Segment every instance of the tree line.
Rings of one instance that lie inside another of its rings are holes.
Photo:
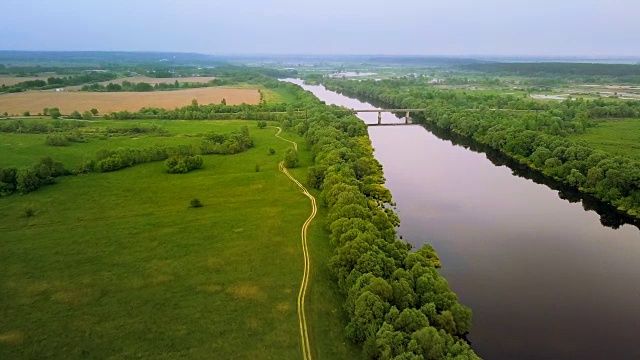
[[[604,201],[633,216],[640,216],[640,162],[625,157],[612,155],[592,148],[587,142],[572,139],[566,135],[583,132],[585,128],[596,125],[595,119],[613,117],[640,117],[640,101],[605,101],[601,100],[587,101],[581,99],[559,103],[541,102],[508,96],[490,95],[467,92],[432,89],[404,89],[397,85],[399,80],[393,82],[394,86],[389,86],[384,82],[343,82],[331,80],[325,83],[330,88],[357,96],[362,96],[384,102],[390,106],[424,108],[423,120],[457,134],[472,138],[497,150],[544,174]],[[534,110],[539,111],[510,111],[510,110]]]
[[[202,83],[196,82],[180,82],[176,80],[173,82],[152,84],[145,82],[132,82],[124,80],[121,84],[111,82],[105,85],[97,83],[89,84],[82,87],[81,91],[100,92],[139,92],[162,91],[182,89],[197,88],[216,86],[220,84],[214,80]]]
[[[462,69],[475,71],[492,74],[513,75],[517,76],[552,77],[562,76],[564,77],[579,78],[586,81],[593,80],[599,82],[606,79],[620,81],[627,83],[638,83],[640,80],[640,65],[626,64],[579,63],[549,62],[543,62],[539,63],[477,63],[461,65]]]
[[[44,90],[77,85],[95,82],[108,81],[117,78],[117,74],[106,72],[92,72],[88,73],[64,77],[50,77],[45,80],[35,79],[37,80],[29,80],[8,86],[4,84],[0,85],[0,93],[11,93],[20,92],[33,89],[34,90]]]
[[[307,106],[309,117],[283,120],[282,126],[304,136],[312,153],[315,165],[309,168],[306,181],[309,185],[321,191],[319,202],[328,208],[327,222],[331,241],[335,248],[328,263],[340,291],[345,299],[344,308],[350,320],[344,332],[350,340],[361,345],[368,359],[479,359],[463,338],[471,326],[472,311],[459,303],[456,295],[438,272],[441,262],[432,247],[427,245],[411,253],[411,245],[397,238],[396,229],[400,220],[390,207],[392,200],[390,191],[383,186],[385,182],[381,164],[375,159],[365,124],[348,111],[311,100]]]

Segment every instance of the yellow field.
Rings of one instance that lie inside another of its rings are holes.
[[[171,109],[189,105],[194,98],[202,105],[221,102],[224,97],[229,105],[245,103],[250,104],[258,104],[261,98],[257,89],[245,89],[217,87],[191,89],[170,91],[140,92],[75,92],[35,91],[0,95],[0,113],[21,114],[26,111],[36,114],[42,112],[44,108],[58,107],[63,114],[68,114],[74,110],[85,111],[95,107],[101,113],[108,113],[121,110],[136,111],[143,107],[157,107]]]
[[[45,76],[41,77],[22,77],[4,76],[0,76],[0,85],[4,85],[9,86],[17,84],[21,82],[35,80],[43,80],[46,82],[48,77]]]

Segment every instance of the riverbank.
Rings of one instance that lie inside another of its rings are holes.
[[[551,119],[545,119],[545,115],[537,112],[529,114],[521,113],[512,121],[513,113],[506,115],[502,112],[478,109],[469,112],[469,107],[481,106],[480,97],[472,97],[479,103],[467,103],[461,109],[459,103],[464,103],[466,95],[460,95],[453,107],[447,108],[447,92],[431,91],[429,96],[443,96],[440,100],[426,101],[418,96],[409,97],[390,94],[388,90],[383,96],[378,93],[383,90],[374,87],[346,82],[329,82],[325,85],[330,89],[354,96],[362,96],[367,99],[373,99],[388,106],[405,106],[409,104],[427,109],[423,115],[416,114],[417,121],[427,122],[441,128],[472,139],[499,151],[505,155],[551,178],[610,205],[634,219],[640,219],[640,191],[635,184],[636,173],[640,173],[640,162],[626,158],[613,156],[589,147],[587,143],[575,142],[565,136],[557,136],[552,133],[580,132],[585,126],[574,121],[565,123]],[[542,127],[531,123],[551,121],[551,127]],[[512,128],[519,122],[525,122],[527,127],[520,129]],[[559,110],[549,106],[548,113]],[[517,106],[526,106],[526,103],[516,102]],[[536,127],[542,129],[535,131],[527,129]]]
[[[633,335],[640,330],[640,316],[636,315],[635,308],[640,299],[640,285],[635,281],[640,275],[640,230],[600,207],[590,211],[594,204],[588,201],[576,202],[575,192],[549,188],[545,178],[527,178],[528,169],[495,151],[475,152],[473,145],[454,134],[449,138],[424,125],[368,127],[376,159],[384,166],[385,186],[392,192],[401,223],[397,234],[417,248],[428,242],[435,248],[443,265],[440,271],[463,302],[474,310],[473,329],[467,337],[478,354],[491,359],[581,358],[594,360],[609,357],[632,360],[640,357],[640,350],[633,345]],[[301,85],[327,103],[362,109],[375,109],[375,106],[330,91],[321,86]],[[366,122],[377,123],[377,113],[370,113],[360,117]],[[383,123],[403,122],[391,114],[383,114]],[[524,175],[514,171],[509,164],[522,168]]]

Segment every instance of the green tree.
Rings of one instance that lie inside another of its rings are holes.
[[[57,107],[55,108],[51,108],[47,109],[49,114],[50,115],[52,119],[57,119],[61,117],[62,115],[59,109]]]
[[[82,119],[82,116],[78,111],[74,110],[69,114],[69,118],[74,119]]]
[[[88,120],[92,119],[93,115],[94,114],[90,111],[85,111],[84,113],[83,111],[82,117],[84,120]]]
[[[98,110],[96,108],[92,108],[90,111],[94,116],[98,114]]]
[[[298,153],[296,149],[292,148],[288,148],[285,152],[284,157],[284,163],[285,167],[289,168],[293,168],[297,167],[299,162]]]

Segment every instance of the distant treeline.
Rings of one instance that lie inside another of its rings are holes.
[[[0,85],[0,92],[12,93],[24,91],[32,89],[43,90],[84,84],[94,82],[108,81],[117,78],[117,74],[102,72],[93,72],[89,73],[65,77],[50,77],[45,80],[29,80],[10,86]]]
[[[565,135],[583,132],[585,127],[594,126],[593,119],[607,117],[640,117],[640,101],[607,101],[599,100],[589,101],[581,100],[557,102],[538,102],[513,96],[489,95],[480,93],[446,91],[430,88],[420,90],[413,88],[409,90],[401,88],[402,80],[374,82],[370,81],[354,82],[350,81],[328,80],[324,84],[334,90],[381,101],[391,106],[427,109],[422,114],[426,121],[457,134],[472,138],[497,150],[555,179],[589,194],[634,216],[640,216],[640,162],[593,149],[589,144],[583,141],[573,141]],[[522,111],[534,109],[539,111]]]
[[[145,82],[140,82],[136,83],[134,82],[124,81],[120,84],[116,83],[109,83],[106,85],[96,83],[82,86],[82,91],[103,92],[121,92],[125,91],[138,92],[161,91],[182,89],[206,87],[219,85],[221,83],[214,80],[205,83],[193,82],[180,82],[176,80],[173,82],[152,84]]]
[[[144,108],[136,112],[123,111],[106,114],[105,119],[158,119],[213,120],[239,119],[268,120],[280,121],[296,117],[304,117],[306,113],[304,109],[307,107],[308,102],[315,98],[310,92],[300,91],[297,85],[268,78],[259,74],[246,74],[241,76],[235,76],[229,79],[229,83],[245,82],[259,84],[269,88],[279,88],[293,94],[294,101],[286,104],[262,102],[258,105],[243,104],[239,105],[226,105],[226,101],[220,104],[199,105],[195,99],[191,105],[176,109]],[[335,107],[329,107],[330,111],[336,113],[350,113],[343,108]],[[279,115],[273,112],[282,112]]]
[[[16,120],[6,120],[0,121],[0,132],[11,133],[24,133],[39,134],[57,132],[63,132],[87,126],[86,122],[78,121],[68,121],[56,120],[52,121],[42,120],[32,120],[18,119]]]
[[[611,77],[619,79],[627,79],[630,81],[640,79],[640,65],[624,64],[577,63],[550,63],[480,63],[461,65],[460,67],[464,69],[494,74],[504,74],[526,76],[568,76],[591,77]]]

